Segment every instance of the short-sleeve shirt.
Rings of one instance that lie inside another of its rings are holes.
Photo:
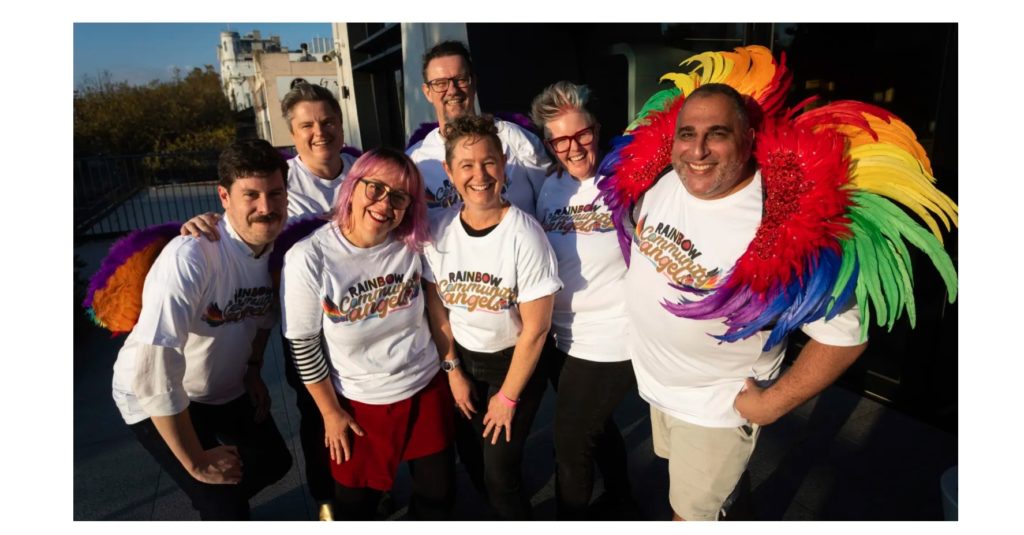
[[[565,286],[556,294],[552,319],[552,332],[557,348],[573,357],[600,362],[611,362],[629,360],[624,349],[627,324],[625,308],[624,281],[626,267],[619,245],[610,210],[597,196],[599,192],[594,177],[581,181],[566,175],[548,177],[541,191],[537,211],[537,217],[557,257],[559,277]]]
[[[179,349],[183,352],[186,363],[183,387],[190,400],[214,405],[227,403],[245,393],[243,380],[252,352],[252,343],[258,329],[272,327],[276,317],[273,292],[267,264],[271,245],[257,258],[224,217],[217,224],[222,239],[217,241],[181,236],[175,238],[165,246],[145,278],[140,317],[125,342],[114,365],[113,394],[124,419],[129,425],[148,418],[131,390],[136,371],[136,358],[140,344]]]
[[[670,283],[710,291],[719,286],[753,239],[761,219],[763,201],[760,173],[744,188],[722,199],[703,200],[690,195],[674,172],[669,172],[647,192],[637,218],[636,237],[631,248],[631,260],[626,279],[626,303],[631,326],[627,349],[632,357],[641,396],[654,406],[678,419],[707,427],[734,427],[747,423],[732,406],[747,377],[769,381],[779,374],[786,346],[784,341],[764,352],[769,332],[765,330],[733,343],[721,343],[711,336],[724,334],[727,328],[722,320],[699,320],[676,317],[662,307],[662,302],[677,302],[681,294]],[[838,346],[853,346],[861,343],[859,311],[854,307],[828,321],[820,320],[803,326],[802,330],[821,343]]]
[[[522,328],[522,323],[517,305],[553,294],[562,286],[557,274],[557,261],[540,225],[534,218],[512,205],[497,226],[485,236],[477,237],[468,235],[460,220],[461,202],[432,217],[431,232],[434,241],[423,250],[428,269],[424,269],[424,278],[435,283],[440,298],[449,312],[449,319],[455,341],[469,350],[481,352],[496,352],[515,345]]]
[[[325,355],[330,365],[332,381],[337,392],[349,399],[370,404],[387,404],[407,399],[426,386],[438,370],[438,357],[427,323],[421,285],[422,258],[404,244],[389,237],[384,243],[370,248],[360,248],[350,243],[339,230],[335,222],[330,222],[297,243],[286,253],[281,285],[282,327],[285,338],[302,339],[323,334]]]
[[[337,177],[327,180],[316,175],[297,157],[288,160],[289,169],[288,178],[288,218],[289,222],[312,215],[319,215],[327,212],[332,209],[337,194],[356,158],[347,153],[341,153],[343,168]]]

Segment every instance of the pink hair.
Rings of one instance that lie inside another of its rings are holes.
[[[425,191],[422,176],[415,164],[403,152],[387,147],[383,147],[366,152],[357,159],[347,174],[335,201],[333,219],[340,228],[345,228],[351,219],[351,199],[357,183],[364,178],[389,174],[397,175],[406,193],[413,197],[410,206],[406,209],[401,222],[391,233],[393,238],[402,242],[413,251],[421,252],[424,243],[430,240]]]

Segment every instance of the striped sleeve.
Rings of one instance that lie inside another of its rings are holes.
[[[287,339],[293,355],[293,359],[299,376],[305,385],[320,382],[329,376],[329,368],[322,349],[321,336],[318,334],[312,337],[301,339]]]

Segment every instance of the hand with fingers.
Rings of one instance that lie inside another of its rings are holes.
[[[331,460],[338,464],[350,460],[352,451],[352,443],[348,435],[350,429],[356,436],[364,436],[364,432],[351,415],[341,408],[339,413],[324,417],[325,433],[325,446],[329,450]]]
[[[472,419],[472,414],[477,413],[473,402],[475,397],[469,380],[462,371],[461,368],[456,368],[448,373],[449,382],[456,408],[468,419]]]
[[[201,482],[209,484],[238,484],[242,477],[242,462],[236,446],[221,446],[203,451],[189,471],[193,478]]]
[[[486,440],[491,434],[491,445],[496,444],[503,430],[506,442],[511,442],[511,427],[516,408],[516,401],[506,397],[500,390],[489,399],[488,410],[483,419],[484,428],[483,436]]]
[[[190,235],[195,238],[204,237],[211,241],[216,241],[220,238],[217,229],[217,225],[222,216],[213,212],[208,212],[194,217],[184,223],[180,230],[180,235]]]

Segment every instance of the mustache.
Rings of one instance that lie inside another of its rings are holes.
[[[265,215],[259,216],[254,216],[248,219],[252,223],[270,223],[275,222],[281,219],[281,216],[277,214],[269,214]]]

